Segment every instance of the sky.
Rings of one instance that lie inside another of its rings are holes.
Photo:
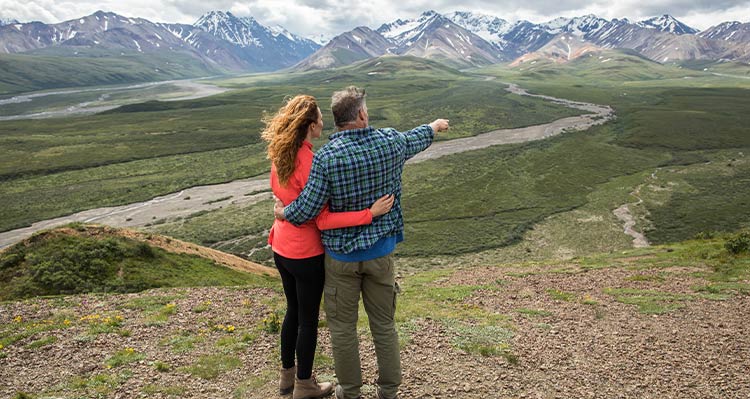
[[[202,0],[81,0],[74,1],[56,0],[0,0],[0,18],[11,19],[27,22],[35,20],[52,23],[79,18],[99,10],[109,11],[129,17],[140,17],[155,22],[193,23],[203,14],[212,10],[229,11],[238,16],[251,16],[265,25],[281,25],[293,33],[307,37],[324,36],[331,37],[363,25],[376,28],[382,24],[396,20],[414,18],[428,9],[444,13],[455,11],[472,11],[499,17],[512,22],[522,19],[537,23],[545,22],[560,16],[571,17],[592,14],[608,19],[625,17],[635,21],[667,13],[695,28],[702,30],[725,21],[750,22],[750,0],[618,0],[412,0],[406,1],[384,0]]]

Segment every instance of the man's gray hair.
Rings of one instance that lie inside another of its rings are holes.
[[[332,102],[331,107],[334,118],[334,122],[337,127],[341,127],[350,122],[354,122],[356,120],[359,110],[364,106],[366,93],[364,89],[353,86],[349,86],[343,90],[334,92],[332,96]]]

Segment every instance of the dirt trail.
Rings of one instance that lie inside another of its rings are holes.
[[[114,207],[93,209],[62,217],[38,222],[29,227],[0,233],[0,248],[6,247],[27,237],[37,231],[73,222],[93,222],[118,227],[142,227],[159,219],[185,216],[199,211],[216,209],[229,204],[249,204],[271,197],[270,192],[247,196],[248,193],[269,190],[267,175],[222,184],[194,187],[155,198],[148,201]],[[415,163],[448,155],[497,145],[539,140],[562,133],[567,130],[584,130],[592,126],[602,124],[614,118],[614,111],[608,106],[573,101],[546,96],[530,94],[515,84],[509,84],[507,90],[515,94],[541,98],[555,103],[590,112],[580,116],[564,118],[545,124],[513,129],[501,129],[470,137],[435,143],[430,148],[411,159],[408,163]]]
[[[636,221],[631,212],[630,207],[632,205],[639,205],[644,202],[640,196],[640,191],[643,184],[641,184],[630,194],[638,199],[638,201],[634,203],[624,204],[614,210],[613,213],[619,220],[623,222],[623,229],[624,233],[632,237],[633,237],[633,247],[637,248],[641,248],[650,246],[650,243],[644,234],[635,230]],[[651,179],[656,179],[656,171],[651,174]]]

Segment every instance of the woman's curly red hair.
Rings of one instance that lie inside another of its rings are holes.
[[[307,95],[297,95],[286,102],[273,117],[264,117],[263,121],[266,125],[261,135],[268,143],[267,156],[273,163],[280,183],[284,186],[294,172],[297,153],[307,135],[309,126],[318,121],[318,106],[315,97]]]

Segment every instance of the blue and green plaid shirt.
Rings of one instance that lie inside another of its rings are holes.
[[[315,154],[308,181],[298,198],[284,209],[285,218],[295,225],[299,225],[315,217],[328,201],[331,212],[355,211],[368,208],[380,197],[387,194],[395,194],[394,205],[390,212],[373,220],[373,224],[322,231],[322,241],[327,250],[345,254],[369,248],[381,238],[403,233],[403,218],[400,204],[401,192],[401,177],[405,161],[430,146],[435,135],[430,125],[423,125],[403,133],[391,128],[377,129],[370,127],[337,132],[330,137],[330,141]]]

